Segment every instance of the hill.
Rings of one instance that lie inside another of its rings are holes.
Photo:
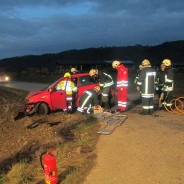
[[[53,70],[59,65],[74,65],[86,63],[93,63],[100,64],[107,60],[113,60],[118,59],[124,61],[126,60],[135,62],[137,65],[145,58],[149,59],[154,66],[159,66],[161,61],[165,58],[170,58],[173,62],[173,64],[178,63],[184,63],[183,59],[184,57],[184,40],[179,41],[167,42],[162,44],[154,46],[144,46],[140,45],[121,47],[110,47],[90,48],[79,50],[71,50],[65,51],[58,53],[38,55],[29,55],[4,59],[0,61],[0,67],[5,69],[7,71],[23,70],[27,68],[34,67],[38,68],[43,67],[50,68],[48,69]]]

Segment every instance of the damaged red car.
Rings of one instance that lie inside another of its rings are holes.
[[[66,78],[62,77],[47,88],[39,91],[30,92],[27,96],[26,99],[26,106],[25,111],[26,115],[31,115],[35,113],[42,114],[48,114],[49,112],[61,110],[66,109],[67,105],[65,100],[66,92],[65,90],[57,90],[56,86],[63,80],[66,80]],[[74,81],[76,86],[78,89],[75,95],[75,102],[76,108],[78,105],[78,100],[82,94],[85,90],[91,89],[100,84],[98,83],[94,83],[88,73],[79,73],[81,74],[76,74],[71,76],[72,80]]]

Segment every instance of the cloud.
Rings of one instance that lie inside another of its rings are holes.
[[[180,40],[184,39],[183,33],[184,31],[183,23],[184,17],[184,1],[180,0],[175,2],[168,0],[156,1],[131,0],[133,1],[125,0],[126,1],[118,0],[115,2],[111,0],[92,0],[94,1],[78,0],[39,0],[26,1],[18,0],[17,1],[11,0],[4,1],[0,1],[0,19],[1,23],[0,36],[0,58],[31,54],[55,53],[71,49],[78,49],[94,47],[109,46],[123,46],[140,44],[145,45],[153,45],[168,41]]]

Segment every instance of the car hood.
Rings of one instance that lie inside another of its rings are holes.
[[[43,89],[42,91],[40,90],[38,91],[34,91],[29,93],[26,97],[26,99],[30,99],[29,98],[38,94],[43,93]]]

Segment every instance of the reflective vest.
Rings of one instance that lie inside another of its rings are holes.
[[[77,88],[74,83],[70,78],[66,78],[66,80],[62,80],[57,86],[56,89],[59,90],[65,90],[67,95],[72,95],[72,92],[76,92],[77,90]]]

